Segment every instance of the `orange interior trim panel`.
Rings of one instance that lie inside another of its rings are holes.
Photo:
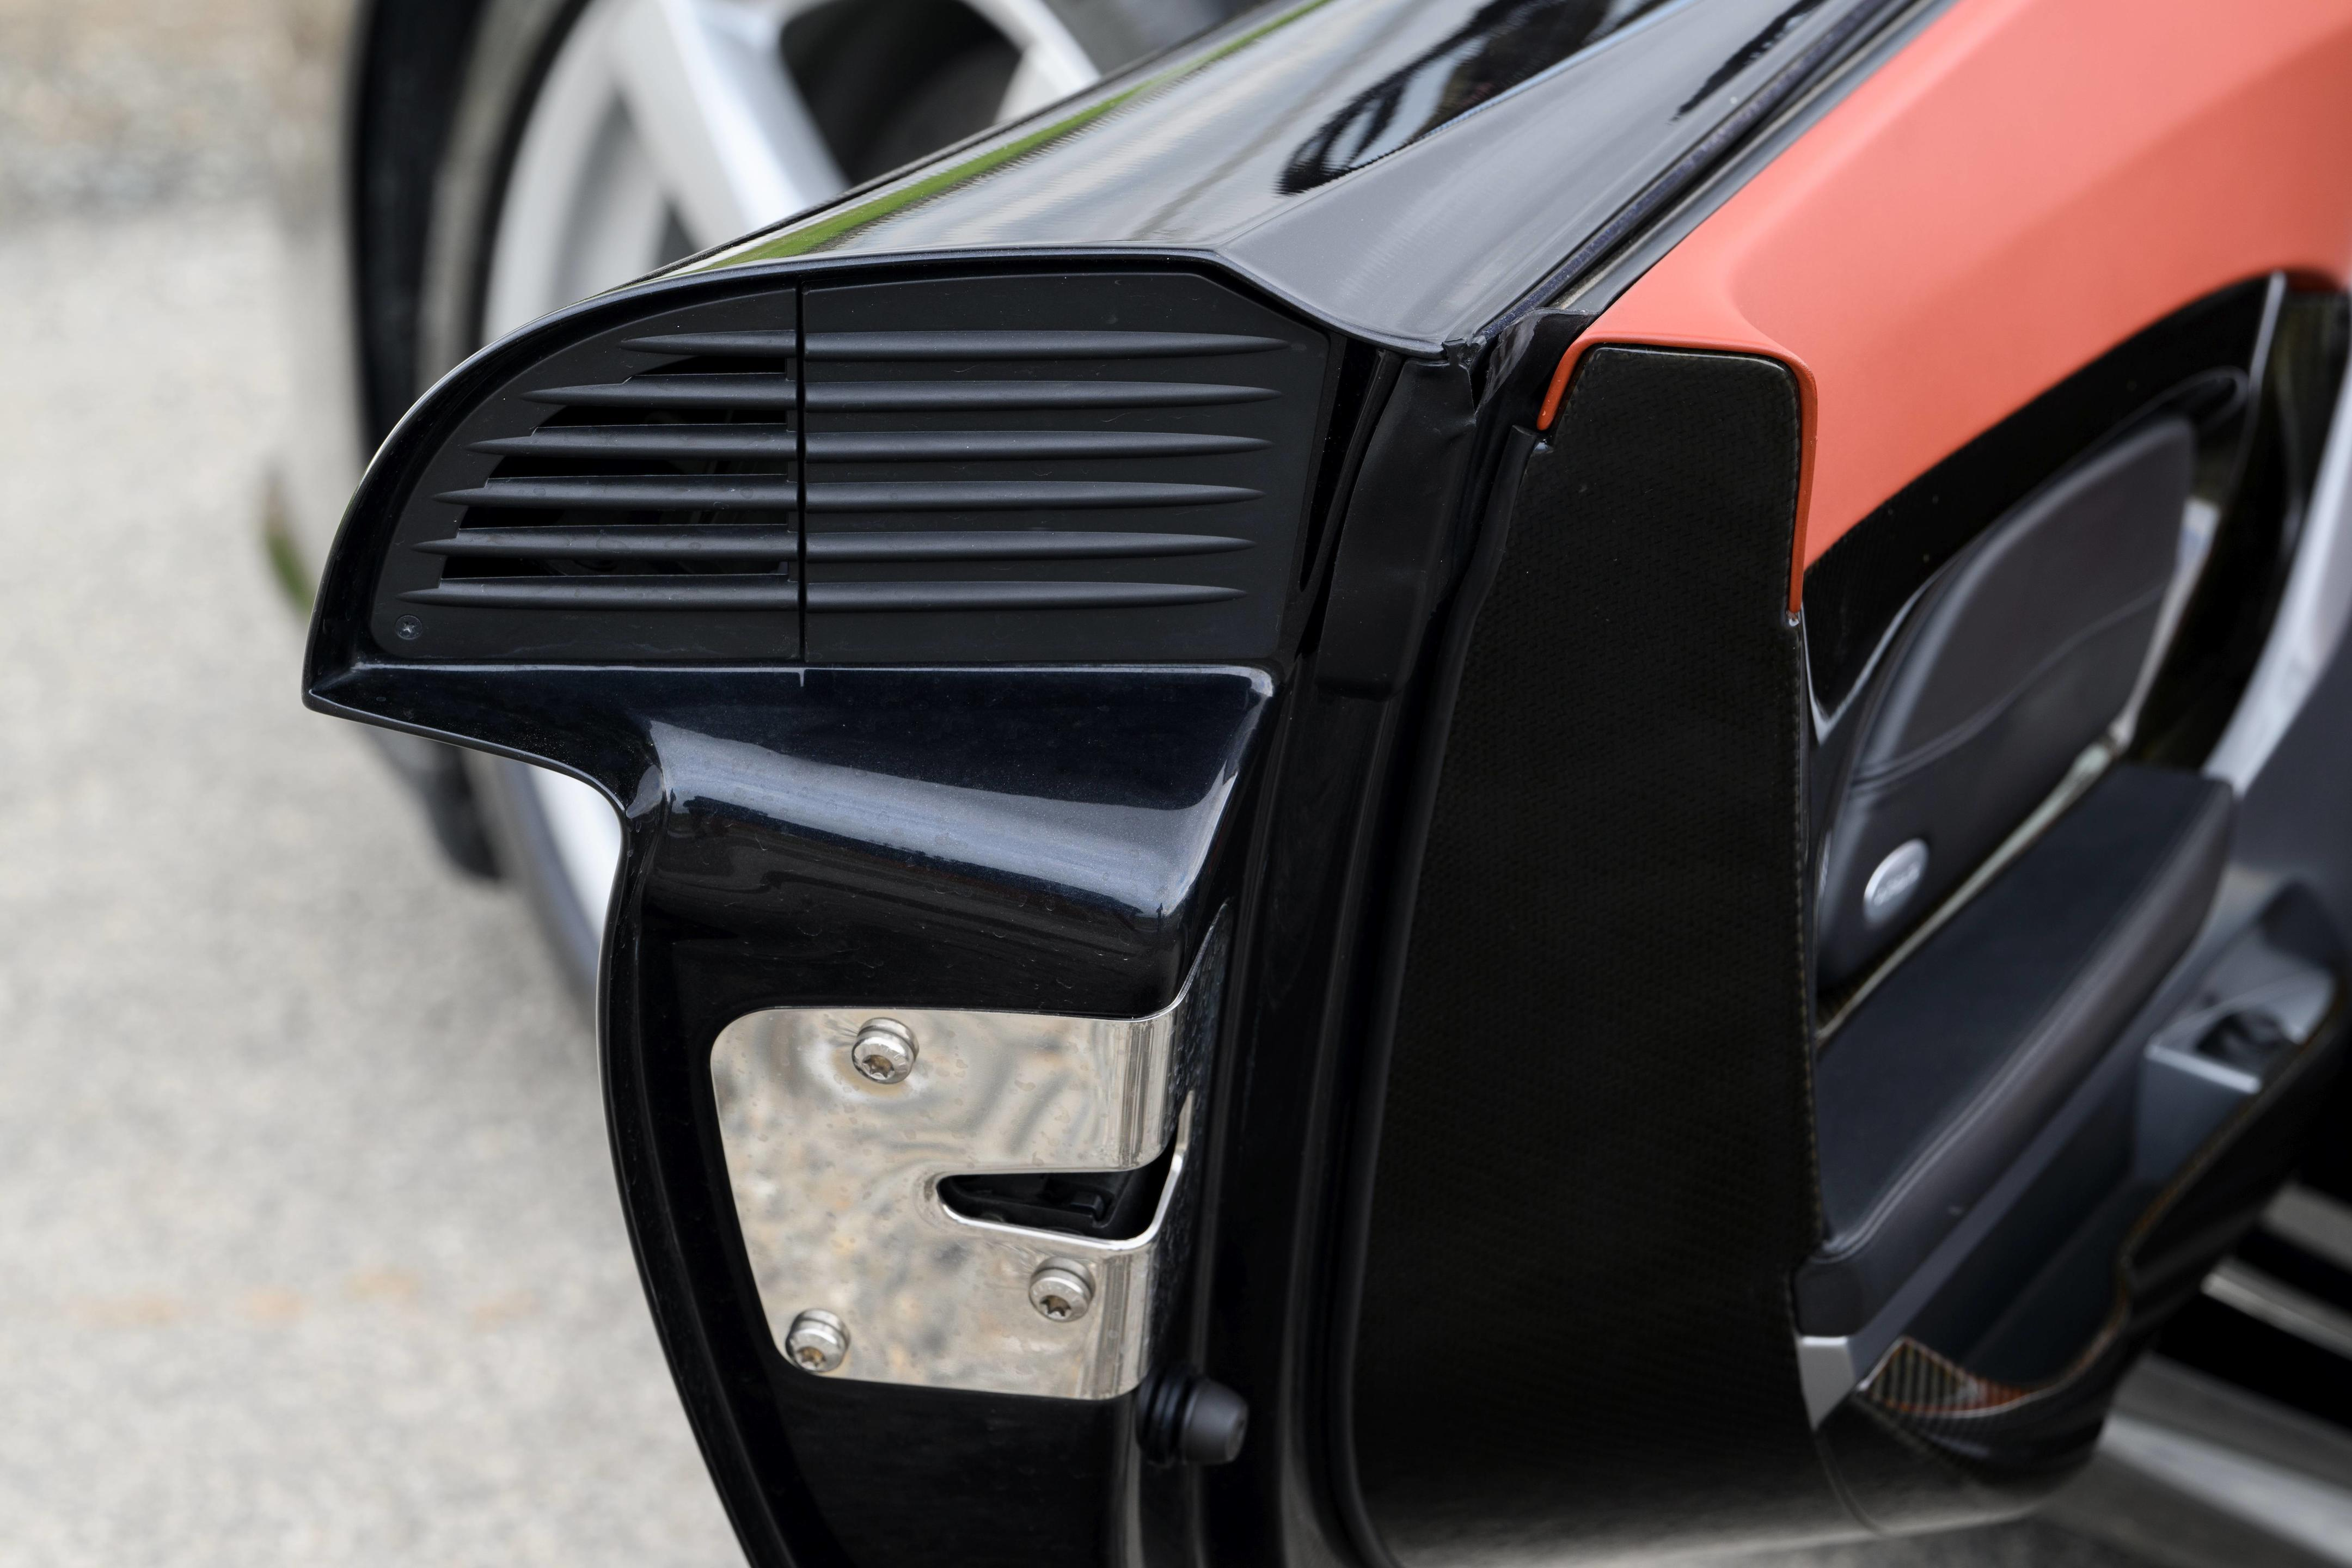
[[[1602,314],[1564,359],[1541,414],[1548,426],[1576,356],[1592,343],[1615,342],[1722,349],[1779,357],[1797,373],[1805,405],[1805,473],[1797,541],[1800,569],[1921,471],[2100,353],[2187,302],[2238,279],[2278,269],[2341,285],[2352,268],[2352,6],[2305,0],[2243,0],[2224,8],[2174,0],[1960,0],[1710,216]]]

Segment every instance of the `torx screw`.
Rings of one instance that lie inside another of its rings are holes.
[[[841,1320],[829,1311],[814,1309],[800,1312],[792,1324],[784,1346],[791,1360],[804,1370],[819,1373],[834,1372],[845,1362],[849,1344],[848,1333]]]
[[[876,1082],[891,1086],[901,1082],[910,1075],[917,1058],[917,1049],[911,1032],[903,1025],[889,1018],[876,1018],[864,1025],[852,1046],[853,1061],[860,1074]]]
[[[1084,1318],[1090,1308],[1094,1289],[1089,1272],[1083,1265],[1062,1259],[1051,1259],[1036,1269],[1029,1284],[1029,1300],[1042,1316],[1057,1322],[1073,1321]]]

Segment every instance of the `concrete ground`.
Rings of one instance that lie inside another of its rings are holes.
[[[264,457],[286,395],[269,226],[256,208],[31,224],[0,235],[0,1553],[11,1564],[712,1564],[740,1561],[675,1400],[636,1283],[609,1173],[588,1029],[561,993],[517,900],[450,875],[357,730],[304,712],[297,697],[300,627],[270,585],[253,525]]]

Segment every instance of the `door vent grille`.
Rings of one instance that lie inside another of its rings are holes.
[[[1325,341],[1251,300],[1189,274],[953,279],[786,291],[668,312],[548,357],[483,404],[416,487],[378,604],[378,639],[395,652],[425,657],[803,658],[814,663],[1242,658],[1271,654],[1292,573],[1324,379]]]
[[[417,539],[413,550],[439,562],[438,580],[400,595],[408,605],[479,610],[650,616],[660,625],[699,611],[769,620],[768,647],[796,646],[801,592],[799,402],[794,332],[755,329],[634,339],[616,344],[617,377],[568,385],[525,385],[507,404],[509,413],[538,421],[533,428],[467,444],[489,467],[476,481],[430,494],[456,524],[438,537]],[[507,619],[525,629],[545,615]]]

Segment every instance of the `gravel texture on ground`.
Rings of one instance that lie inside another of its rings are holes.
[[[253,195],[266,186],[287,59],[284,0],[0,0],[0,224],[51,212],[134,208],[159,201],[215,201]]]
[[[271,226],[258,209],[47,221],[0,235],[0,533],[15,586],[0,621],[0,720],[9,784],[0,838],[0,1560],[14,1564],[714,1564],[740,1561],[674,1396],[637,1285],[611,1179],[588,1027],[561,992],[517,899],[448,873],[360,730],[305,712],[298,702],[300,626],[271,585],[255,532],[256,494],[286,396]]]

